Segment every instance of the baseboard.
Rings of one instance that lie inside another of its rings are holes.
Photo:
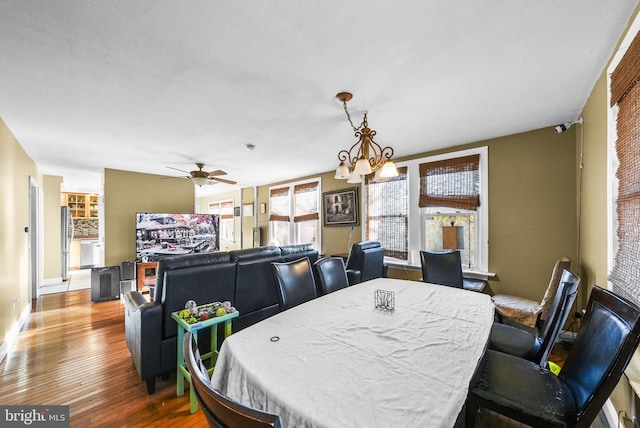
[[[602,413],[603,413],[607,421],[609,427],[614,427],[625,426],[623,421],[619,421],[617,412],[610,399],[608,399],[605,403],[602,409]]]
[[[31,310],[31,303],[29,302],[24,308],[18,320],[13,325],[6,333],[4,339],[0,345],[0,363],[2,362],[8,353],[15,343],[19,332],[22,328],[26,322],[30,314]]]
[[[43,280],[43,286],[59,285],[63,283],[63,281],[62,277],[57,277],[53,278],[47,278]]]

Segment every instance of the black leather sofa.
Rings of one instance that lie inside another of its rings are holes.
[[[144,296],[135,290],[125,294],[125,338],[135,366],[142,380],[146,381],[149,394],[155,391],[156,376],[164,376],[176,369],[177,341],[177,326],[170,313],[183,309],[186,301],[192,299],[199,304],[229,300],[238,310],[241,315],[233,320],[233,330],[237,331],[279,312],[277,290],[269,263],[293,260],[307,256],[313,264],[318,258],[318,252],[309,245],[273,246],[219,253],[203,253],[159,258],[153,302],[147,302]],[[204,330],[198,337],[202,347],[207,347],[208,338]]]

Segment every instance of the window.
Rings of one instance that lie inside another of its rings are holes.
[[[231,243],[235,242],[234,235],[234,200],[229,200],[227,201],[221,201],[209,203],[209,213],[214,214],[218,214],[220,217],[220,238],[221,242],[227,242]]]
[[[639,304],[640,282],[640,270],[637,263],[640,258],[640,183],[638,179],[640,172],[640,105],[640,69],[637,65],[640,61],[640,32],[638,32],[611,74],[610,89],[612,113],[616,131],[615,140],[615,153],[612,153],[613,160],[617,163],[613,193],[613,223],[610,227],[615,233],[613,247],[614,260],[609,279],[613,287],[613,291]]]
[[[292,183],[286,186],[271,188],[269,208],[270,212],[270,232],[271,242],[275,245],[280,245],[312,243],[315,248],[319,248],[320,226],[319,210],[320,202],[320,180]]]
[[[423,240],[422,248],[428,251],[443,251],[452,249],[467,250],[461,251],[462,265],[470,270],[476,268],[476,247],[477,211],[480,205],[480,179],[479,168],[480,154],[474,154],[469,156],[449,158],[419,164],[420,174],[420,191],[419,204],[423,221]],[[447,243],[443,238],[444,228],[458,226],[453,232],[462,236]]]
[[[379,240],[385,248],[387,257],[393,258],[399,264],[420,265],[419,250],[444,251],[443,227],[458,226],[463,264],[464,269],[485,273],[488,269],[488,151],[487,146],[397,163],[399,176],[392,180],[377,182],[366,181],[363,202],[364,217],[363,239]]]
[[[377,181],[367,178],[365,184],[366,215],[365,220],[365,239],[380,241],[385,250],[385,256],[404,260],[408,260],[408,202],[407,167],[398,167],[398,176],[387,180]]]

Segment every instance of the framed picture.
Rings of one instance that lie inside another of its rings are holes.
[[[324,192],[323,195],[324,222],[324,226],[350,226],[359,224],[359,214],[358,187],[351,188],[334,191]]]
[[[243,215],[246,216],[253,216],[253,203],[251,202],[249,203],[244,203],[243,206]]]

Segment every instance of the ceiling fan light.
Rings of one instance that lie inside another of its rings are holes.
[[[340,164],[337,168],[336,171],[334,178],[337,179],[348,179],[350,175],[349,169],[347,165],[342,160]]]
[[[396,167],[394,163],[389,158],[388,160],[384,162],[383,166],[379,169],[380,171],[379,177],[382,178],[389,178],[396,177],[398,176],[398,172]]]
[[[372,171],[371,167],[368,160],[363,157],[361,157],[356,163],[355,167],[353,172],[359,176],[363,175],[367,175],[371,173]]]
[[[204,177],[193,177],[192,180],[196,185],[201,186],[208,184],[208,178]]]

